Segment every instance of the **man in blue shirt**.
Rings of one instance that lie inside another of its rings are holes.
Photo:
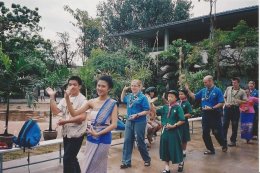
[[[258,112],[259,114],[258,107],[258,103],[255,103],[254,106],[255,113],[253,125],[253,135],[254,137],[252,138],[256,140],[258,135],[258,115],[259,117]],[[255,82],[253,81],[249,81],[248,86],[250,92],[250,96],[253,97],[258,97],[256,98],[260,97],[258,95],[258,90],[255,89]]]
[[[221,111],[223,106],[224,100],[223,94],[221,90],[217,87],[214,84],[213,77],[209,75],[204,77],[203,81],[205,88],[201,89],[198,93],[195,94],[190,91],[188,85],[186,85],[186,88],[190,97],[193,99],[197,100],[201,100],[202,112],[202,122],[203,138],[207,151],[204,152],[205,155],[210,155],[215,154],[215,150],[212,141],[210,134],[211,129],[218,142],[222,147],[222,151],[225,152],[227,151],[227,144],[224,140],[223,133],[221,118]]]

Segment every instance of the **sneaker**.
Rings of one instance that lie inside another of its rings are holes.
[[[258,136],[253,136],[252,140],[258,140]]]
[[[144,166],[148,167],[149,166],[151,165],[151,161],[146,161],[145,163],[144,161]]]
[[[215,151],[212,151],[208,150],[204,152],[204,155],[214,155],[215,153]]]
[[[235,142],[231,142],[227,145],[230,147],[235,147],[236,145],[236,143]]]
[[[179,163],[178,168],[178,172],[182,172],[184,167],[184,162],[180,162],[182,163]]]
[[[163,170],[162,173],[170,173],[170,170]]]

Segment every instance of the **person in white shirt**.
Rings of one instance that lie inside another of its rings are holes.
[[[72,117],[69,112],[67,106],[66,102],[64,98],[60,100],[58,106],[55,101],[55,97],[56,91],[51,88],[47,88],[46,90],[50,97],[50,106],[52,111],[54,115],[61,115],[62,118],[58,121],[58,125],[62,127],[62,132],[64,148],[63,165],[63,173],[80,173],[81,171],[77,157],[79,151],[83,140],[86,129],[86,125],[84,121],[85,121],[86,117],[85,113]],[[80,91],[82,84],[82,80],[77,76],[71,76],[68,81],[68,87],[73,86],[73,89],[71,90],[70,101],[74,109],[79,109],[87,101],[84,95],[81,94]]]

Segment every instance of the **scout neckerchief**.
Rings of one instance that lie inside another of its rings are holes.
[[[256,91],[256,89],[252,90],[250,90],[250,96],[256,97],[254,95]]]
[[[167,117],[168,119],[170,115],[173,107],[177,105],[178,105],[177,101],[173,102],[175,103],[169,104],[169,111],[168,112]]]

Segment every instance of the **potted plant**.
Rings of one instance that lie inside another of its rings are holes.
[[[69,75],[69,71],[68,69],[64,67],[61,67],[52,72],[47,71],[46,73],[46,77],[44,80],[45,85],[49,86],[53,88],[58,88],[63,86],[66,81],[67,76]],[[49,116],[49,128],[43,131],[43,134],[44,140],[48,140],[55,139],[57,138],[57,134],[58,134],[57,130],[52,128],[52,119],[53,117],[52,112],[50,107]]]

